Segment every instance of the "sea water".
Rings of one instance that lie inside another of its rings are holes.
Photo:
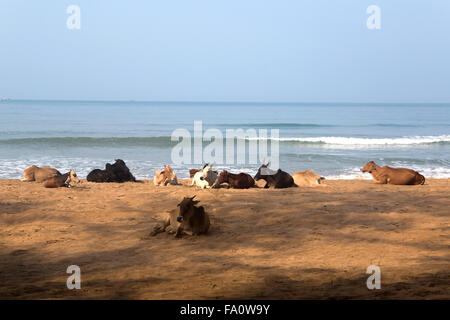
[[[204,129],[215,128],[225,133],[226,129],[279,129],[279,162],[282,169],[291,173],[312,169],[328,179],[370,178],[369,174],[362,174],[359,169],[372,159],[380,165],[414,168],[429,178],[450,178],[450,104],[403,104],[283,103],[148,102],[84,101],[28,101],[11,100],[0,102],[0,179],[20,179],[23,170],[31,164],[54,167],[63,172],[73,169],[83,178],[94,168],[104,168],[105,163],[123,159],[137,178],[152,178],[156,169],[160,169],[166,164],[171,164],[180,178],[188,178],[188,169],[199,165],[172,163],[171,152],[177,142],[171,141],[171,135],[175,129],[182,128],[193,132],[194,121],[202,121]],[[233,172],[244,171],[255,175],[259,164],[215,164],[217,169],[227,169]]]

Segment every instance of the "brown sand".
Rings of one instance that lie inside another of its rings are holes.
[[[253,189],[249,190],[200,190],[187,186],[154,187],[152,182],[116,184],[98,184],[83,182],[76,189],[44,189],[41,184],[4,179],[0,184],[0,298],[20,298],[43,299],[51,298],[158,299],[336,299],[350,298],[375,299],[423,298],[428,299],[450,299],[450,180],[427,180],[426,186],[403,186],[375,185],[370,181],[326,181],[326,187],[307,187],[278,190]],[[210,214],[212,225],[209,235],[176,239],[171,235],[148,236],[153,226],[161,220],[167,210],[174,209],[182,197],[195,194]],[[381,269],[382,290],[368,290],[366,286],[366,267],[377,264]],[[69,291],[66,286],[68,265],[77,265],[81,267],[82,289]]]

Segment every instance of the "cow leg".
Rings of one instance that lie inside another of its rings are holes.
[[[183,228],[180,224],[177,229],[175,235],[176,238],[180,238],[182,236],[183,230]]]
[[[388,177],[384,176],[379,176],[377,177],[373,177],[373,180],[375,184],[387,184],[389,181]]]
[[[163,226],[159,225],[156,225],[153,230],[150,234],[152,236],[154,236],[160,233],[165,232],[167,228],[170,224],[170,218],[168,218],[164,221]]]

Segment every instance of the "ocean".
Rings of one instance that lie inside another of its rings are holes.
[[[123,159],[138,179],[152,179],[155,169],[161,169],[166,164],[171,164],[180,179],[188,177],[188,169],[201,166],[189,164],[172,164],[171,151],[177,143],[170,139],[173,130],[181,128],[193,132],[194,121],[202,121],[204,129],[215,128],[225,133],[226,129],[279,129],[279,167],[290,173],[312,169],[328,179],[369,179],[370,175],[361,173],[359,169],[372,159],[380,165],[413,168],[429,178],[450,178],[450,104],[376,104],[308,103],[294,104],[272,103],[156,102],[74,101],[29,101],[9,100],[0,102],[0,179],[16,179],[21,177],[23,170],[31,164],[54,167],[63,172],[73,169],[83,178],[94,168],[104,168],[105,163]],[[226,169],[235,172],[244,171],[254,175],[260,164],[215,164],[216,169]]]

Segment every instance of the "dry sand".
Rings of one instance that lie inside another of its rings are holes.
[[[226,189],[202,190],[187,186],[154,187],[152,182],[115,184],[96,184],[83,181],[77,188],[45,189],[39,183],[25,183],[15,180],[2,180],[0,186],[0,298],[63,299],[266,299],[399,299],[403,298],[450,299],[450,180],[427,180],[426,186],[405,186],[375,185],[370,181],[326,181],[324,187],[305,187],[280,190],[230,190]],[[206,236],[176,238],[167,234],[149,237],[152,227],[161,220],[167,210],[174,209],[182,197],[195,195],[211,216],[212,227]],[[382,290],[368,290],[366,286],[366,267],[377,264],[381,269]],[[68,265],[78,265],[81,269],[82,289],[67,290]]]

